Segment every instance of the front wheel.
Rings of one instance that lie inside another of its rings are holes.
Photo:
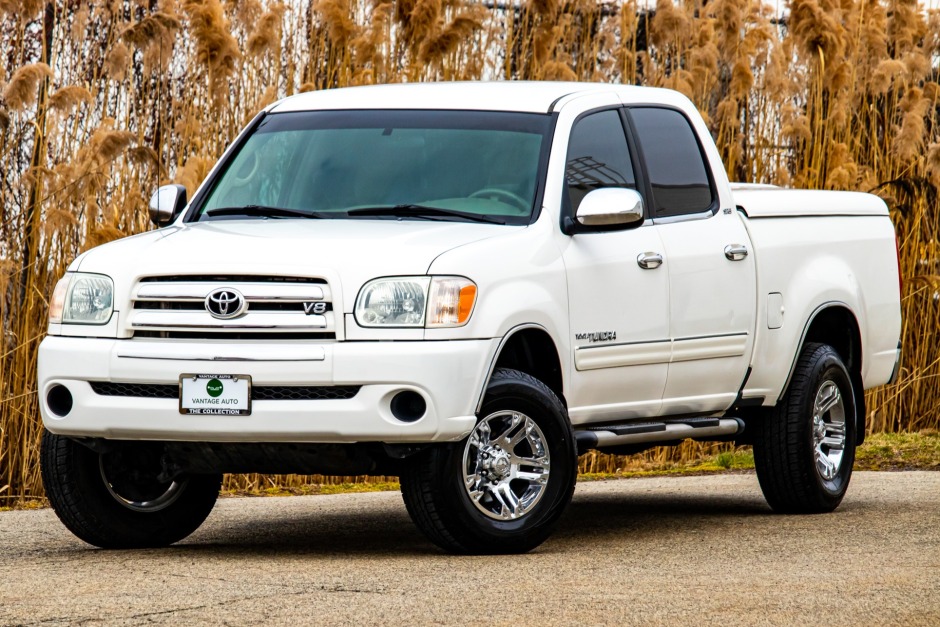
[[[575,442],[564,405],[544,383],[519,371],[498,368],[491,378],[476,426],[467,438],[458,443],[430,448],[414,457],[400,477],[403,499],[414,522],[430,540],[445,550],[465,554],[496,554],[521,553],[531,550],[546,540],[571,498],[575,486],[577,457]]]
[[[197,529],[210,513],[217,499],[221,483],[221,475],[182,475],[173,479],[162,479],[160,472],[162,468],[159,449],[150,443],[123,443],[106,452],[99,453],[74,440],[45,431],[42,438],[41,455],[41,472],[46,494],[55,513],[70,531],[85,542],[103,548],[135,548],[167,546],[184,538]]]
[[[809,342],[802,350],[789,386],[782,400],[772,412],[760,422],[754,445],[755,466],[762,490],[768,503],[775,511],[783,513],[819,513],[833,511],[841,502],[848,487],[854,462],[857,421],[854,391],[850,376],[838,353],[829,345]]]

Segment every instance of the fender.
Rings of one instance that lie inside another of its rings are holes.
[[[856,321],[856,327],[859,327],[858,319],[851,307],[846,302],[832,300],[820,304],[811,314],[805,323],[797,345],[797,349],[793,356],[789,371],[783,387],[777,401],[782,400],[791,382],[800,353],[805,344],[808,331],[819,314],[823,311],[833,307],[841,307],[849,311]],[[859,363],[859,371],[861,370]]]
[[[557,349],[558,344],[556,340],[551,334],[545,326],[535,323],[525,323],[514,326],[505,333],[500,341],[488,367],[488,371],[483,381],[482,387],[478,394],[478,399],[475,409],[475,414],[480,412],[485,394],[495,368],[501,354],[506,345],[511,338],[521,331],[528,329],[534,329],[542,331],[551,338]]]
[[[853,389],[853,398],[856,411],[856,444],[860,445],[864,442],[867,416],[862,370],[864,355],[862,347],[861,331],[856,314],[846,303],[839,301],[829,301],[822,304],[815,309],[807,321],[801,334],[797,350],[785,384],[778,401],[782,399],[789,387],[798,359],[803,347],[807,341],[818,339],[824,341],[828,338],[809,338],[810,330],[822,313],[839,309],[839,316],[847,315],[852,317],[855,327],[854,331],[847,347],[845,344],[846,337],[833,337],[830,343],[838,351],[842,354],[849,373]]]

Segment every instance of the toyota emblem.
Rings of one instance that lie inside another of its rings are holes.
[[[205,298],[205,309],[214,317],[220,319],[229,319],[237,317],[243,314],[247,309],[247,302],[242,294],[236,290],[231,288],[221,288],[213,291]]]

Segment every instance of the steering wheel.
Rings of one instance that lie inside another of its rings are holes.
[[[247,185],[253,178],[257,172],[260,164],[260,160],[257,153],[253,153],[247,157],[251,160],[240,164],[238,171],[232,173],[230,180],[230,185],[235,188]],[[242,176],[241,175],[247,167],[249,171],[246,175]]]
[[[504,189],[492,187],[488,187],[476,191],[469,195],[469,198],[486,198],[499,201],[517,208],[521,211],[526,212],[531,209],[531,203],[515,193]]]

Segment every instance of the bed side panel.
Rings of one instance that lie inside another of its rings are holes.
[[[751,375],[742,394],[743,398],[764,397],[764,405],[774,404],[784,391],[804,333],[812,316],[825,306],[841,304],[852,311],[858,322],[862,345],[862,378],[865,389],[887,383],[894,367],[901,327],[898,277],[894,230],[888,216],[819,217],[743,219],[754,244],[758,281],[758,321]]]

